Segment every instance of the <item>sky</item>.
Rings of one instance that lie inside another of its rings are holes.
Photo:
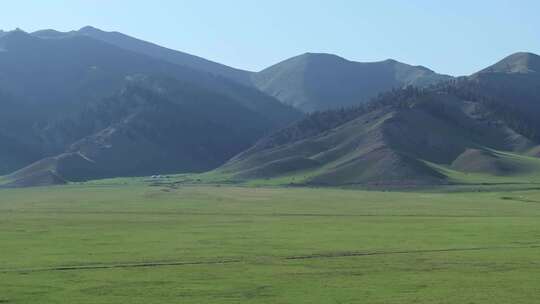
[[[257,71],[290,57],[307,52],[331,53],[356,61],[378,61],[390,58],[414,65],[423,65],[438,72],[456,76],[471,74],[517,51],[525,51],[540,54],[540,0],[444,0],[373,0],[369,1],[355,0],[158,0],[0,0],[0,29],[7,30],[19,28],[29,32],[41,29],[52,29],[67,31],[89,25],[108,31],[118,31],[132,36],[238,68]]]

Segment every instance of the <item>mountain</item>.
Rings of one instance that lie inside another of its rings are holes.
[[[223,78],[214,76],[208,73],[160,60],[134,52],[128,51],[83,35],[63,36],[57,39],[43,39],[16,29],[0,37],[0,48],[4,50],[0,54],[0,89],[27,101],[43,103],[75,104],[80,101],[95,100],[109,95],[123,84],[126,76],[135,74],[166,75],[229,95],[234,95],[246,104],[256,103],[261,99],[266,103],[274,103],[275,100],[251,88],[245,87]],[[281,109],[286,107],[275,105]]]
[[[224,96],[190,85],[182,84],[172,79],[157,79],[140,76],[115,95],[89,107],[80,113],[79,117],[59,122],[44,134],[66,138],[75,140],[60,154],[45,158],[11,175],[10,178],[20,181],[37,176],[46,176],[45,172],[52,172],[63,180],[72,181],[81,181],[90,179],[120,176],[136,176],[182,172],[202,172],[217,167],[240,151],[246,149],[269,129],[269,123],[263,116],[252,111]]]
[[[43,30],[32,33],[32,36],[47,39],[56,39],[70,37],[88,37],[140,54],[164,61],[222,77],[246,86],[254,87],[278,99],[287,105],[291,105],[305,112],[351,106],[366,101],[380,93],[390,89],[413,85],[423,87],[449,79],[449,76],[439,75],[428,69],[420,66],[412,66],[392,60],[370,63],[362,63],[349,61],[334,55],[310,53],[298,56],[277,64],[258,73],[254,73],[233,68],[192,55],[170,49],[117,32],[107,32],[90,26],[86,26],[77,31],[63,32],[52,30]]]
[[[208,171],[218,167],[215,171],[237,181],[268,180],[278,184],[411,186],[456,183],[466,181],[519,176],[528,181],[540,168],[540,95],[539,56],[528,53],[516,53],[487,68],[467,77],[453,78],[435,73],[427,68],[411,66],[391,60],[371,63],[352,62],[329,54],[306,54],[285,61],[258,73],[248,74],[248,80],[236,78],[228,67],[201,60],[117,33],[108,33],[92,28],[84,28],[78,31],[64,33],[48,30],[29,34],[21,30],[0,33],[0,173],[0,184],[16,187],[65,183],[99,178]],[[311,114],[304,115],[293,106]]]
[[[540,73],[540,56],[532,53],[523,52],[519,52],[511,55],[505,58],[493,65],[479,72],[481,74],[493,73],[518,74],[525,74]]]
[[[520,53],[509,57],[502,62],[473,75],[424,89],[410,87],[391,91],[363,105],[349,109],[333,110],[312,113],[302,120],[263,139],[246,151],[236,156],[216,171],[238,181],[270,179],[280,183],[338,186],[343,185],[411,186],[456,183],[473,178],[477,173],[481,181],[490,176],[501,177],[521,176],[527,180],[540,170],[540,144],[540,124],[537,120],[540,101],[539,86],[534,69],[535,56],[527,55],[525,61]]]
[[[124,82],[126,76],[137,73],[146,73],[150,74],[161,73],[173,76],[185,80],[192,79],[197,82],[206,81],[205,75],[197,75],[188,70],[114,47],[87,37],[67,37],[63,39],[40,39],[19,30],[10,32],[0,38],[0,48],[4,49],[0,54],[0,89],[11,95],[21,104],[32,104],[47,112],[41,112],[42,116],[55,115],[78,109],[81,104],[102,98],[111,94]]]
[[[50,159],[64,153],[75,155],[80,149],[91,150],[91,146],[113,141],[113,150],[133,153],[140,148],[145,157],[161,157],[161,160],[133,167],[132,173],[120,168],[122,162],[110,163],[110,172],[85,173],[75,174],[73,178],[80,180],[94,176],[111,176],[161,172],[166,161],[171,164],[168,168],[180,170],[203,170],[215,167],[251,144],[267,132],[285,125],[301,117],[300,112],[257,90],[224,78],[126,50],[84,35],[61,35],[55,39],[38,37],[19,30],[6,33],[0,37],[0,126],[0,174],[5,174],[45,158]],[[131,93],[137,85],[150,92],[158,91],[158,96],[145,99],[138,94]],[[59,178],[44,178],[50,180],[71,179],[55,171]],[[78,166],[88,159],[83,157],[76,162]],[[155,135],[168,135],[167,140]],[[141,135],[141,128],[150,134]],[[148,140],[144,149],[143,140]]]
[[[291,58],[252,75],[252,80],[256,87],[286,104],[292,105],[306,112],[353,106],[365,102],[383,92],[396,88],[404,87],[410,85],[424,87],[451,79],[451,76],[441,75],[421,66],[412,66],[392,60],[377,62],[365,63],[349,61],[343,58],[329,54],[308,53]]]
[[[237,69],[196,56],[167,48],[145,41],[117,32],[108,32],[90,26],[86,26],[77,31],[64,32],[60,32],[53,30],[40,30],[31,34],[41,38],[62,38],[68,36],[86,36],[104,42],[108,43],[117,47],[171,63],[176,64],[230,79],[245,85],[250,85],[250,76],[251,72]]]
[[[493,98],[497,98],[503,100],[508,105],[521,111],[525,114],[532,115],[540,114],[540,56],[530,53],[525,53],[521,52],[510,55],[497,63],[469,77],[470,81],[469,85],[474,85],[476,88],[488,93]]]
[[[0,66],[6,71],[0,71],[0,88],[11,88],[10,92],[21,97],[32,98],[40,103],[52,100],[66,106],[66,101],[71,106],[81,101],[96,100],[110,95],[124,84],[126,76],[137,74],[156,75],[165,75],[212,90],[233,98],[247,107],[266,116],[277,125],[283,125],[299,117],[298,111],[280,103],[275,99],[255,89],[207,72],[200,68],[193,68],[156,59],[156,56],[147,56],[140,52],[133,52],[106,42],[92,38],[86,33],[108,33],[87,27],[75,32],[61,33],[48,30],[29,34],[19,30],[11,32],[0,40],[0,47],[11,48],[10,52],[5,51],[0,58]],[[40,74],[45,74],[48,78],[42,78]],[[25,69],[17,68],[24,64]]]

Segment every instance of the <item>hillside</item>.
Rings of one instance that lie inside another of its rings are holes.
[[[111,95],[123,85],[127,76],[138,74],[172,77],[233,98],[254,109],[261,107],[263,112],[271,119],[276,115],[276,122],[283,119],[282,115],[289,113],[294,117],[295,111],[281,104],[274,99],[251,88],[237,84],[226,79],[180,65],[174,64],[120,48],[84,35],[75,35],[63,36],[57,39],[42,39],[19,30],[5,33],[0,39],[0,46],[4,51],[0,53],[0,90],[14,96],[19,100],[40,105],[47,103],[49,112],[65,112],[70,109],[76,109],[82,103],[98,100]]]
[[[468,174],[480,174],[484,176],[528,176],[540,169],[540,161],[524,155],[535,155],[540,141],[535,136],[525,136],[516,130],[514,117],[500,115],[499,108],[495,107],[491,100],[469,100],[453,92],[460,89],[453,86],[453,90],[445,89],[419,90],[411,88],[388,93],[366,106],[345,110],[336,110],[312,114],[305,119],[260,141],[256,145],[231,160],[217,171],[239,181],[275,179],[279,182],[318,185],[352,185],[413,186],[454,183]]]
[[[54,138],[44,138],[54,142],[56,136],[70,139],[65,142],[73,142],[59,155],[45,158],[8,176],[20,184],[24,184],[24,180],[38,176],[46,176],[48,172],[66,181],[80,181],[98,178],[122,176],[136,176],[184,172],[199,172],[212,169],[220,165],[240,151],[245,150],[272,127],[272,123],[263,116],[248,109],[228,98],[190,85],[184,85],[172,79],[151,79],[140,76],[117,94],[87,108],[78,116],[59,122],[44,133]]]
[[[343,58],[329,54],[307,53],[281,62],[251,76],[256,87],[286,104],[292,105],[306,112],[351,106],[366,102],[380,93],[396,88],[412,85],[422,87],[451,79],[451,77],[438,74],[422,66],[412,66],[392,60],[377,62],[365,63],[349,61]]]
[[[508,56],[495,64],[479,72],[481,74],[492,73],[521,74],[540,73],[540,56],[532,53],[523,52],[519,52]]]
[[[90,26],[86,26],[76,31],[64,32],[60,32],[53,30],[42,30],[31,33],[34,36],[44,38],[60,38],[68,36],[86,36],[100,41],[105,42],[123,49],[146,55],[153,58],[205,72],[232,80],[245,85],[250,85],[250,76],[251,72],[237,69],[196,56],[164,47],[117,32],[108,32]]]
[[[530,53],[515,53],[505,58],[499,62],[469,77],[469,85],[474,85],[477,89],[481,90],[495,99],[499,99],[508,105],[526,114],[531,115],[531,119],[537,119],[535,115],[540,114],[540,56]]]
[[[117,32],[108,32],[88,26],[76,31],[60,32],[53,30],[43,30],[34,32],[31,36],[47,39],[57,39],[79,37],[89,37],[129,51],[163,61],[190,68],[200,72],[210,73],[249,87],[254,87],[263,92],[275,97],[285,104],[293,106],[305,112],[350,106],[365,102],[379,94],[393,88],[398,88],[410,85],[422,87],[450,79],[452,77],[437,74],[425,67],[408,65],[392,60],[369,63],[352,62],[334,55],[326,54],[307,53],[281,62],[258,73],[254,73],[233,68],[195,56],[167,48]]]
[[[247,86],[237,79],[225,75],[230,69],[121,34],[105,32],[89,27],[65,33],[48,30],[29,34],[19,30],[0,34],[0,173],[3,185],[20,186],[56,184],[100,178],[209,171],[225,175],[237,181],[272,180],[281,183],[321,185],[348,185],[411,186],[456,183],[460,181],[513,176],[529,177],[539,168],[540,142],[540,91],[539,56],[528,53],[516,53],[468,77],[452,78],[419,66],[412,66],[392,60],[370,63],[353,62],[330,54],[305,54],[290,59],[250,76],[257,88]],[[310,113],[305,117],[297,108]]]
[[[203,170],[218,165],[232,155],[239,152],[267,132],[286,125],[302,116],[300,112],[255,89],[244,86],[224,78],[122,49],[86,36],[64,36],[46,40],[19,30],[5,33],[0,39],[0,112],[0,143],[3,147],[0,153],[0,175],[7,174],[41,159],[54,156],[68,151],[71,145],[97,132],[111,127],[122,119],[130,118],[131,124],[126,124],[121,128],[126,131],[149,118],[132,110],[127,102],[113,103],[111,99],[119,98],[118,92],[135,79],[161,79],[154,89],[159,90],[163,86],[167,86],[166,101],[183,103],[183,108],[174,108],[168,113],[164,101],[156,111],[163,111],[163,123],[174,121],[181,117],[200,118],[202,123],[186,122],[187,126],[175,125],[179,128],[189,127],[191,132],[202,138],[213,138],[214,134],[227,138],[233,138],[226,149],[217,149],[207,157],[203,152],[198,160],[184,170]],[[190,147],[186,142],[181,151],[161,151],[163,159],[181,161],[188,162],[183,153],[190,155],[200,153],[201,148],[195,143]],[[100,112],[110,114],[94,117],[90,112],[96,108],[103,108]],[[172,137],[168,141],[172,142],[176,133],[169,130],[167,134]],[[154,117],[150,124],[162,121]],[[154,171],[161,171],[162,167],[155,165]],[[181,169],[181,165],[175,164],[172,168]],[[170,117],[171,113],[177,113],[178,117]],[[206,118],[201,117],[201,112],[205,112]],[[160,147],[155,145],[154,150],[159,151]],[[224,124],[224,120],[234,120]],[[126,150],[130,143],[126,141]]]

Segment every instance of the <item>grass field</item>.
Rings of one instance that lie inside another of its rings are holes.
[[[330,189],[209,186],[151,187],[140,181],[119,180],[115,182],[42,188],[0,190],[0,303],[428,303],[540,303],[540,190],[530,190],[438,193],[434,192],[384,192]]]

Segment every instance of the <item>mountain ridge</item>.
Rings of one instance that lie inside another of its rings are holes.
[[[519,105],[510,102],[506,96],[518,96],[522,86],[511,87],[512,95],[493,96],[490,86],[479,84],[476,77],[458,79],[426,89],[408,88],[391,91],[362,106],[348,109],[323,111],[310,114],[304,119],[261,140],[251,148],[236,156],[215,172],[239,181],[265,180],[304,185],[340,186],[344,185],[385,186],[419,186],[456,183],[455,175],[465,179],[466,174],[500,177],[516,175],[526,176],[540,169],[540,161],[528,156],[537,156],[540,148],[540,125],[532,118],[526,118]],[[532,117],[540,114],[540,110],[528,107]],[[528,103],[540,101],[540,95],[535,95]],[[540,85],[533,82],[532,87]],[[480,80],[488,82],[490,78]]]
[[[446,75],[440,75],[425,67],[405,64],[392,59],[382,61],[365,63],[350,61],[336,55],[321,53],[307,53],[292,57],[258,72],[251,72],[237,69],[206,60],[196,56],[173,50],[117,32],[107,32],[90,26],[86,26],[77,31],[65,32],[59,32],[52,30],[43,30],[32,33],[32,35],[47,38],[58,38],[81,35],[88,36],[134,52],[150,56],[154,58],[189,67],[221,76],[246,86],[254,87],[263,92],[276,98],[285,104],[294,106],[299,109],[307,112],[352,105],[356,103],[364,102],[389,89],[401,87],[409,85],[428,86],[434,83],[451,79]],[[306,58],[307,63],[296,72],[288,68],[286,75],[271,75],[277,66],[296,61],[300,58]],[[316,90],[322,82],[327,82],[327,90]],[[339,68],[343,70],[325,77],[323,76]],[[322,75],[323,79],[317,79],[316,75]],[[357,66],[356,70],[346,66]],[[375,80],[369,73],[377,75]],[[334,63],[329,62],[328,58],[334,59]]]
[[[453,183],[453,175],[480,174],[497,177],[528,173],[538,165],[532,159],[540,154],[540,123],[536,122],[540,109],[540,91],[539,56],[532,53],[515,53],[470,76],[456,78],[438,74],[423,66],[413,66],[391,59],[375,62],[354,62],[333,54],[307,53],[287,59],[257,73],[239,71],[250,77],[241,81],[225,73],[235,70],[221,64],[222,72],[207,71],[215,67],[211,61],[199,64],[188,54],[174,51],[119,33],[85,27],[78,31],[60,32],[49,30],[27,33],[21,30],[0,33],[0,144],[0,173],[16,172],[8,176],[13,186],[40,185],[121,176],[132,176],[215,170],[241,181],[286,177],[294,183],[331,186],[365,184],[390,185],[424,185]],[[170,50],[177,60],[183,53],[193,66],[164,59]],[[292,106],[309,113],[305,117]]]
[[[500,61],[489,67],[478,72],[479,73],[540,73],[540,56],[536,54],[528,52],[516,52],[504,58]]]
[[[423,87],[451,79],[450,76],[437,74],[431,70],[422,66],[413,66],[393,60],[387,60],[376,62],[359,62],[351,61],[333,54],[319,53],[306,53],[285,60],[259,72],[252,75],[253,83],[262,91],[277,98],[286,104],[290,104],[306,112],[349,106],[365,102],[382,92],[396,88],[412,85]]]
[[[0,55],[0,105],[3,109],[0,115],[0,136],[4,148],[0,155],[0,174],[6,174],[45,157],[51,157],[65,152],[70,144],[108,127],[108,117],[118,115],[101,112],[85,117],[89,110],[100,105],[115,94],[135,76],[142,75],[150,79],[174,79],[172,86],[186,93],[185,97],[194,101],[202,99],[209,107],[205,109],[210,115],[219,111],[226,113],[243,113],[244,117],[235,117],[233,121],[220,129],[209,129],[197,123],[193,132],[202,132],[201,135],[211,137],[207,132],[244,139],[232,143],[229,149],[215,149],[224,153],[214,158],[208,156],[206,165],[200,164],[193,167],[209,169],[236,153],[270,130],[287,124],[301,117],[301,113],[254,89],[225,78],[163,61],[141,54],[129,51],[86,36],[71,36],[58,39],[40,38],[22,31],[13,31],[0,37],[0,47],[5,49]],[[184,106],[184,111],[201,111],[196,108]],[[188,150],[197,150],[198,145],[183,147]],[[147,116],[138,113],[135,117],[146,120]],[[169,160],[180,159],[169,153]],[[168,116],[168,121],[173,122],[175,118]],[[33,153],[19,153],[25,149]],[[180,165],[176,165],[176,169],[183,170]],[[91,117],[95,122],[87,122]],[[230,134],[220,132],[230,130]],[[106,107],[114,108],[111,103]],[[193,112],[193,117],[200,117]],[[187,118],[186,113],[179,113]]]
[[[68,36],[84,35],[116,46],[131,51],[139,53],[175,64],[185,66],[230,79],[245,85],[250,85],[249,80],[250,71],[246,71],[234,68],[190,54],[178,51],[136,38],[130,36],[116,31],[104,31],[91,26],[86,26],[76,31],[62,32],[51,30],[42,30],[31,33],[32,35],[44,38],[60,38]]]
[[[263,116],[244,107],[233,100],[210,91],[180,84],[175,80],[150,79],[144,78],[137,80],[113,96],[87,109],[72,120],[62,121],[43,135],[57,136],[66,130],[77,135],[66,141],[67,146],[59,154],[49,156],[27,166],[8,176],[20,185],[25,184],[26,179],[32,181],[37,177],[51,177],[51,174],[65,181],[84,181],[93,179],[122,176],[136,176],[185,172],[201,172],[215,168],[240,151],[247,148],[267,132],[271,123]]]

